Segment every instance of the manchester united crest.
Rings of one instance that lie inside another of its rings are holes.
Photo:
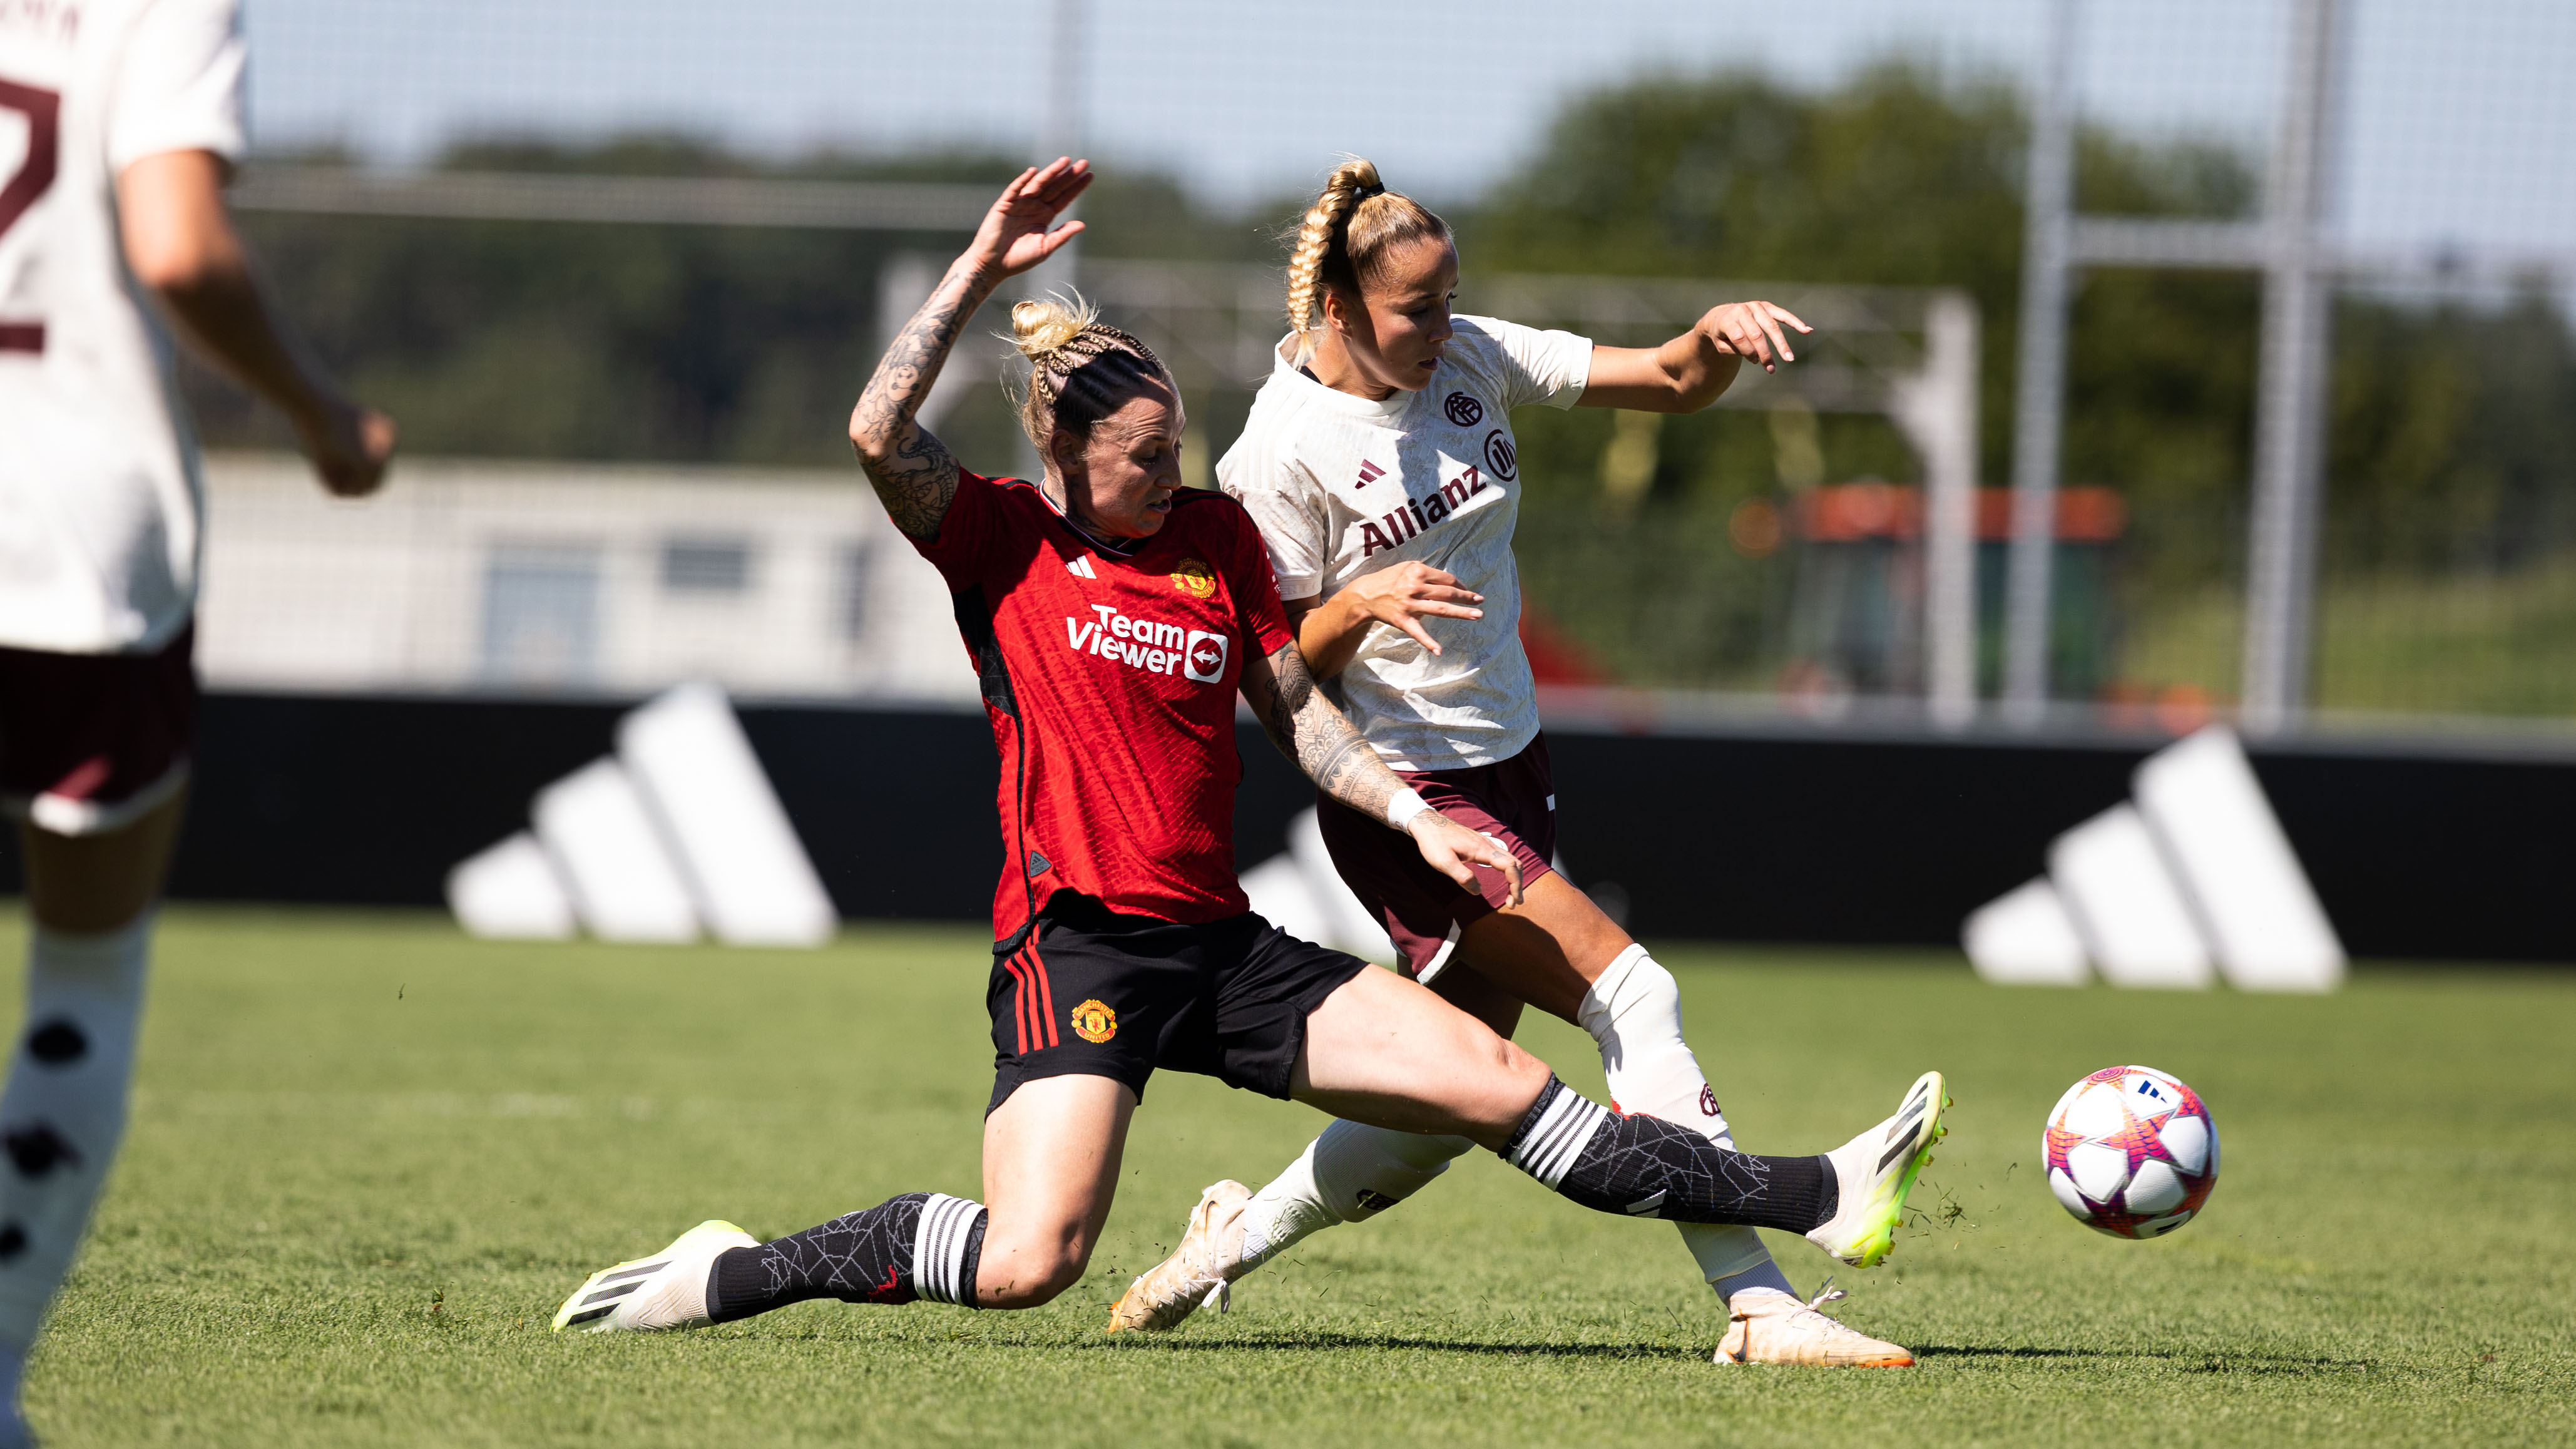
[[[1113,1010],[1097,999],[1086,999],[1071,1012],[1071,1024],[1075,1033],[1083,1039],[1096,1044],[1108,1042],[1117,1032],[1117,1019]]]
[[[1193,556],[1185,558],[1175,566],[1170,576],[1173,587],[1195,598],[1210,599],[1216,591],[1216,580],[1213,572],[1205,562]]]

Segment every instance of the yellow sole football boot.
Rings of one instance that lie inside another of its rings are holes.
[[[1174,1330],[1200,1307],[1213,1304],[1224,1312],[1233,1269],[1240,1265],[1243,1236],[1242,1215],[1252,1192],[1239,1182],[1225,1180],[1209,1186],[1193,1210],[1181,1244],[1172,1255],[1136,1279],[1112,1309],[1107,1332]]]
[[[1940,1117],[1950,1104],[1940,1072],[1927,1072],[1909,1089],[1895,1115],[1827,1155],[1837,1173],[1839,1201],[1833,1218],[1805,1235],[1819,1247],[1852,1267],[1867,1269],[1881,1263],[1892,1249],[1894,1232],[1901,1221],[1905,1200],[1923,1168],[1931,1161],[1930,1148],[1948,1132]]]
[[[673,1330],[707,1325],[706,1288],[715,1257],[732,1248],[758,1245],[758,1240],[733,1223],[712,1219],[689,1230],[657,1254],[612,1265],[590,1276],[561,1306],[551,1322],[554,1332],[574,1328],[589,1332]]]

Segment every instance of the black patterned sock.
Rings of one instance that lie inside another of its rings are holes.
[[[972,1201],[941,1194],[912,1193],[765,1244],[729,1250],[716,1258],[710,1274],[706,1301],[711,1322],[732,1322],[793,1303],[819,1298],[896,1305],[925,1300],[974,1306],[974,1283],[987,1221],[986,1209]]]
[[[1826,1156],[1767,1157],[1721,1149],[1701,1134],[1649,1115],[1616,1115],[1552,1078],[1501,1155],[1562,1195],[1599,1211],[1679,1221],[1769,1227],[1803,1234],[1831,1219],[1838,1204],[1838,1180]]]

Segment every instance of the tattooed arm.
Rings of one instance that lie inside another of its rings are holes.
[[[1242,692],[1274,744],[1331,798],[1373,819],[1387,822],[1390,809],[1408,789],[1317,686],[1296,644],[1292,643],[1243,670]],[[1520,864],[1507,848],[1433,810],[1420,808],[1402,828],[1412,836],[1426,861],[1467,889],[1478,890],[1470,865],[1485,865],[1502,872],[1508,880],[1510,904],[1522,902]]]
[[[1093,180],[1087,162],[1061,158],[1043,168],[1029,168],[1008,186],[987,213],[975,237],[896,338],[854,408],[848,433],[863,466],[896,527],[914,538],[934,540],[958,485],[958,464],[943,443],[918,424],[915,414],[934,384],[965,323],[1003,280],[1033,268],[1084,229],[1078,220],[1049,231],[1049,225]]]

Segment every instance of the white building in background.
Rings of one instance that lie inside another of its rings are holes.
[[[197,657],[209,687],[347,692],[469,691],[641,695],[689,678],[711,679],[740,697],[861,697],[883,702],[972,703],[976,692],[941,579],[894,531],[857,470],[783,470],[402,458],[382,494],[356,503],[326,498],[300,460],[282,455],[214,455],[206,461],[209,527]]]

